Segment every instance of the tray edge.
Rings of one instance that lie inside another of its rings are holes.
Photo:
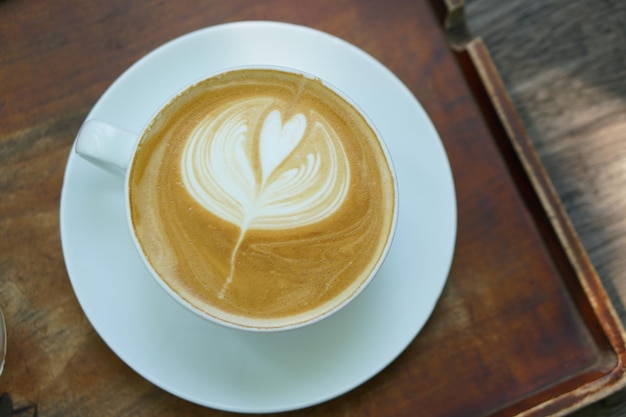
[[[482,38],[473,35],[467,25],[464,0],[430,0],[440,20],[450,48],[457,55],[465,55],[480,79],[481,87],[488,98],[490,109],[505,132],[533,188],[565,253],[590,304],[594,314],[615,354],[616,362],[610,371],[597,379],[556,397],[550,398],[516,415],[520,417],[551,415],[565,415],[608,396],[626,387],[626,332],[609,297],[578,236],[527,132],[508,93],[487,47]]]

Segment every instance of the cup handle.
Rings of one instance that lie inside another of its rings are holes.
[[[128,168],[138,135],[134,133],[111,124],[97,119],[91,119],[84,122],[77,135],[75,151],[78,155],[97,166],[109,172],[123,176]]]

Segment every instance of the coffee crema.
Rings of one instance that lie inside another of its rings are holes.
[[[306,320],[324,313],[352,295],[367,279],[384,252],[393,227],[396,200],[393,173],[376,134],[358,110],[318,80],[298,74],[271,69],[242,69],[223,73],[195,84],[169,102],[159,113],[141,137],[131,168],[129,183],[130,213],[137,240],[150,266],[174,292],[201,311],[225,321],[251,327],[277,327]]]

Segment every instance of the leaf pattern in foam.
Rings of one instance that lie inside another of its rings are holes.
[[[206,118],[194,129],[184,149],[182,160],[182,175],[185,186],[194,199],[213,214],[242,228],[273,229],[286,229],[315,223],[335,212],[347,195],[350,176],[349,166],[340,138],[332,129],[319,120],[314,120],[310,127],[304,114],[298,113],[285,122],[279,110],[271,109],[272,99],[254,99],[222,108],[211,117]],[[308,141],[307,154],[294,158],[294,151]],[[257,137],[253,137],[255,132],[259,132]]]
[[[341,206],[347,194],[350,181],[350,169],[341,140],[334,130],[317,115],[312,113],[313,122],[311,127],[303,114],[298,113],[285,122],[279,110],[272,108],[272,101],[267,99],[256,99],[231,106],[224,106],[212,116],[205,119],[193,130],[184,148],[181,162],[184,185],[196,201],[215,215],[240,227],[239,237],[231,253],[230,270],[218,294],[223,299],[233,279],[237,254],[248,229],[283,230],[316,223],[331,215]],[[305,152],[297,152],[300,146],[305,146]]]

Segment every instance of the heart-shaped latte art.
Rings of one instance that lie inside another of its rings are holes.
[[[192,197],[209,212],[240,227],[240,235],[231,255],[231,271],[220,293],[221,299],[233,278],[236,255],[248,229],[283,230],[304,226],[318,222],[331,215],[341,206],[347,195],[350,181],[350,169],[342,142],[332,127],[316,114],[312,113],[309,121],[304,114],[297,113],[284,122],[281,112],[271,99],[257,98],[222,107],[218,109],[197,125],[185,146],[181,161],[181,171],[184,185]]]
[[[300,113],[293,116],[290,120],[283,124],[281,115],[278,110],[274,110],[269,113],[264,122],[260,135],[259,147],[262,173],[262,182],[265,183],[270,175],[289,155],[297,146],[302,139],[306,128],[306,118]]]

